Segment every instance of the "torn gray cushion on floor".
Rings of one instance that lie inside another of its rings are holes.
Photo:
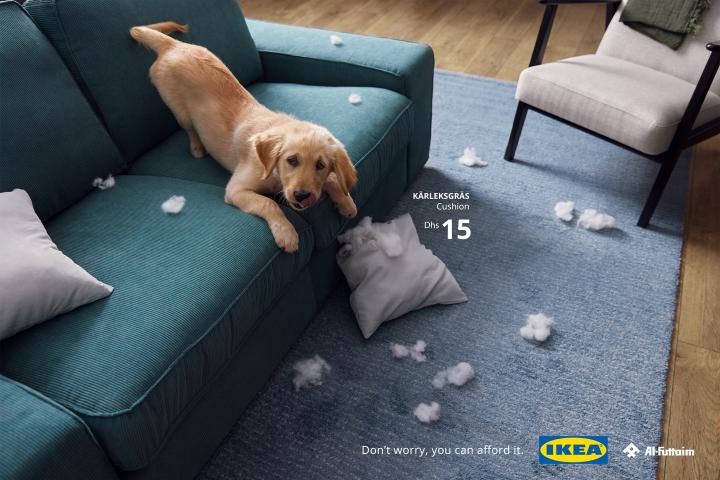
[[[347,280],[352,292],[350,302],[359,326],[365,338],[369,338],[382,323],[397,318],[411,311],[435,304],[453,304],[468,301],[466,297],[453,276],[442,261],[421,244],[410,214],[405,214],[387,223],[372,223],[368,216],[356,227],[337,238],[343,245],[337,255],[337,261]]]

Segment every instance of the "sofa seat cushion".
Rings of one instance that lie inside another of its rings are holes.
[[[42,30],[49,38],[104,121],[109,132],[128,162],[153,147],[179,127],[150,80],[149,69],[157,54],[132,40],[129,34],[130,27],[171,20],[188,25],[189,32],[177,35],[177,39],[206,47],[221,59],[242,83],[250,83],[259,79],[262,71],[258,54],[237,0],[98,0],[90,2],[86,0],[28,0],[25,5]]]
[[[27,385],[78,414],[90,427],[115,465],[122,470],[136,470],[149,464],[175,426],[201,395],[203,388],[242,346],[243,339],[308,262],[313,248],[312,229],[293,212],[286,212],[300,234],[300,251],[290,255],[278,249],[265,222],[223,203],[223,188],[171,178],[120,175],[114,188],[93,193],[48,223],[48,231],[61,250],[94,275],[107,280],[116,288],[111,296],[41,324],[4,341],[0,347],[0,373]],[[160,204],[173,194],[185,195],[187,202],[181,213],[173,217],[162,212]]]
[[[259,101],[272,110],[287,112],[300,119],[310,121],[328,128],[345,146],[358,171],[358,183],[351,193],[359,208],[365,203],[377,182],[387,173],[393,160],[398,157],[398,152],[406,150],[412,130],[412,103],[404,96],[388,90],[368,87],[325,87],[279,83],[256,83],[248,89]],[[137,160],[130,170],[129,174],[168,176],[209,183],[224,187],[231,175],[209,157],[199,160],[190,155],[188,138],[184,131],[179,131],[163,143]],[[348,224],[348,220],[338,214],[328,196],[324,197],[318,204],[300,214],[313,228],[316,247],[323,248],[333,243],[336,236]],[[354,106],[347,101],[350,93],[359,93],[363,102]]]
[[[661,153],[668,148],[694,90],[695,85],[665,73],[613,57],[601,55],[586,55],[528,68],[521,73],[518,84],[516,98],[521,101],[598,133],[645,153],[653,155]],[[720,116],[720,97],[710,92],[695,125],[699,125]]]

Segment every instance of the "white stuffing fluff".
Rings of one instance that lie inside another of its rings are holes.
[[[93,187],[97,188],[101,190],[105,190],[111,188],[115,186],[115,179],[112,174],[109,174],[107,178],[104,180],[100,177],[95,178],[92,183]]]
[[[440,418],[440,405],[434,401],[429,404],[421,403],[414,409],[414,415],[420,422],[425,423],[430,423],[436,421]]]
[[[364,217],[355,227],[338,236],[338,240],[344,244],[340,251],[340,255],[349,255],[352,251],[360,248],[363,244],[368,243],[373,247],[381,250],[389,257],[396,257],[401,255],[403,251],[402,239],[395,233],[390,233],[382,232],[373,226],[372,217]]]
[[[541,342],[545,341],[549,336],[551,332],[551,327],[554,323],[554,319],[541,313],[531,314],[527,315],[527,324],[521,328],[519,332],[522,337],[528,340],[535,340]]]
[[[433,387],[434,387],[439,389],[444,387],[447,383],[447,373],[446,369],[441,371],[437,372],[431,383],[432,383]]]
[[[425,350],[427,346],[426,342],[422,340],[418,340],[410,349],[410,357],[417,362],[425,362],[427,358],[424,354]]]
[[[488,165],[488,162],[484,161],[476,155],[475,148],[469,147],[464,149],[463,155],[457,159],[460,164],[470,167],[477,166],[483,167]]]
[[[573,214],[575,207],[575,203],[572,201],[557,202],[554,208],[555,214],[559,219],[565,222],[570,222],[573,218]]]
[[[334,34],[330,35],[329,39],[331,44],[337,46],[342,46],[344,42],[343,43],[343,39],[339,36]]]
[[[402,254],[403,250],[402,241],[399,235],[395,233],[386,233],[377,235],[375,240],[380,248],[390,257],[396,257]]]
[[[403,358],[409,356],[410,351],[408,347],[404,345],[394,343],[390,345],[390,349],[394,358]]]
[[[161,208],[165,213],[175,215],[181,212],[185,205],[186,200],[184,196],[173,195],[168,199],[162,203]]]
[[[456,365],[438,372],[432,380],[432,385],[436,388],[442,388],[449,383],[458,386],[462,386],[474,377],[475,373],[474,370],[470,364],[466,362],[461,362]]]
[[[361,103],[362,102],[362,98],[360,94],[356,93],[351,93],[348,98],[348,102],[353,105],[356,105]]]
[[[608,228],[614,228],[616,225],[616,218],[607,214],[601,213],[594,209],[585,209],[580,216],[578,221],[578,225],[583,228],[596,231]]]
[[[293,367],[296,373],[293,379],[293,383],[297,392],[300,388],[322,385],[324,379],[331,371],[331,367],[323,358],[316,354],[314,357],[300,360],[295,363]]]
[[[404,358],[409,356],[417,362],[424,362],[428,359],[424,353],[427,346],[426,342],[422,340],[418,340],[413,346],[407,346],[395,343],[391,344],[390,347],[393,357],[398,358]]]

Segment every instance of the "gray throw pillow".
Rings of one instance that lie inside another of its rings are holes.
[[[0,193],[0,341],[34,325],[109,295],[114,288],[97,280],[57,249],[34,210],[29,195],[23,189]]]
[[[406,214],[386,223],[372,223],[371,217],[366,217],[354,228],[339,236],[338,240],[343,244],[337,254],[337,261],[346,278],[351,289],[350,303],[364,337],[369,338],[382,323],[397,318],[411,311],[435,304],[451,304],[464,302],[468,299],[444,263],[421,244],[410,214]]]

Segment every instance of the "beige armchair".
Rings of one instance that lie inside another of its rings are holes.
[[[518,106],[505,155],[506,160],[513,161],[527,111],[533,110],[580,129],[659,163],[660,170],[638,221],[638,226],[647,226],[680,155],[683,150],[720,132],[720,79],[714,78],[720,62],[720,29],[720,2],[716,2],[704,15],[703,28],[697,36],[688,36],[678,50],[673,50],[629,28],[618,20],[625,2],[615,0],[540,0],[546,9],[529,67],[520,74],[516,94]],[[572,3],[604,3],[608,5],[608,25],[597,52],[541,65],[557,6]]]

